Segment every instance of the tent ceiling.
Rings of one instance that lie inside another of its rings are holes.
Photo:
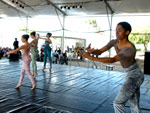
[[[30,15],[29,16],[48,15],[56,15],[55,9],[56,8],[60,8],[58,9],[63,11],[62,12],[66,13],[66,15],[71,16],[77,16],[90,15],[94,15],[107,14],[106,9],[106,3],[102,0],[18,0],[19,2],[20,3],[24,5],[24,9],[21,8],[17,5],[13,3],[12,4],[12,0],[1,0],[0,3],[0,17],[5,14],[6,15],[10,17],[24,16]],[[114,13],[118,14],[127,13],[149,13],[150,9],[149,4],[150,4],[150,0],[106,0],[109,5],[114,12]],[[72,6],[74,5],[82,5],[82,8],[78,8],[67,10],[69,9],[62,9],[59,7],[64,6]],[[56,7],[54,8],[53,6],[54,4]],[[108,8],[109,12],[110,14],[111,12]],[[53,5],[50,4],[52,3]]]

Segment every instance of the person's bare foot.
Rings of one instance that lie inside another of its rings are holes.
[[[37,71],[35,74],[34,72],[34,78],[38,75]]]
[[[33,85],[32,83],[32,87],[31,90],[35,89],[36,85],[36,83],[34,83]]]
[[[42,70],[43,72],[46,67],[44,66]]]
[[[21,84],[22,83],[18,83],[16,87],[16,89],[20,88]]]
[[[52,67],[50,67],[49,70],[50,72],[52,69]]]

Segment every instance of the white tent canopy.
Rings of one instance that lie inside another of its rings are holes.
[[[0,17],[3,18],[4,16],[13,17],[24,16],[28,16],[32,17],[40,15],[56,15],[56,10],[67,16],[81,16],[86,15],[84,16],[94,15],[98,15],[110,13],[118,14],[133,13],[149,13],[150,9],[149,4],[150,4],[150,0],[1,0],[0,3]],[[80,6],[82,7],[75,8],[71,8],[74,6]],[[61,8],[62,5],[62,7],[64,6],[66,8]],[[25,8],[20,7],[20,5],[24,7]],[[106,5],[107,7],[108,10],[106,10]],[[70,9],[67,8],[70,7]]]
[[[150,10],[149,3],[150,5],[150,0],[0,0],[0,19],[3,20],[3,18],[8,17],[19,17],[24,26],[23,29],[27,30],[26,31],[26,32],[31,29],[28,23],[28,17],[35,18],[33,17],[44,16],[54,16],[57,21],[59,27],[58,29],[62,37],[61,43],[62,47],[62,50],[64,50],[64,41],[66,34],[64,33],[69,32],[65,29],[67,29],[66,22],[64,21],[68,21],[65,17],[71,17],[92,16],[105,15],[105,17],[108,16],[108,28],[110,36],[110,40],[112,37],[112,23],[113,23],[112,19],[113,15],[118,14],[136,14],[147,13],[146,16],[149,12]],[[52,19],[52,17],[50,21],[51,23]],[[41,24],[44,25],[44,23]]]

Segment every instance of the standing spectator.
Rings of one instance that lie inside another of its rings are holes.
[[[61,49],[60,48],[57,50],[58,54],[61,54]]]
[[[13,44],[15,50],[16,49],[19,47],[19,41],[18,43],[17,38],[15,38],[15,40]]]
[[[69,53],[69,46],[67,46],[67,50]]]
[[[68,60],[67,56],[67,52],[66,50],[64,54],[63,52],[63,64],[66,63],[64,64],[68,65]]]
[[[80,55],[80,59],[82,62],[83,58],[82,55]],[[84,47],[83,47],[79,50],[83,51],[84,49]]]
[[[40,54],[38,60],[39,61],[43,61],[44,59],[44,45],[42,45],[40,50]]]
[[[55,52],[53,52],[52,56],[53,54],[53,64],[57,64],[58,56],[57,50],[56,49]]]
[[[59,64],[63,64],[63,53],[60,53],[59,56]]]

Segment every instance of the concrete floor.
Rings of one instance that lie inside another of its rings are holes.
[[[121,72],[113,71],[108,71],[97,69],[70,66],[54,64],[51,74],[47,68],[44,73],[42,70],[43,62],[37,62],[38,68],[38,75],[36,79],[37,83],[37,88],[33,91],[30,90],[31,84],[29,80],[27,75],[25,76],[22,87],[18,90],[14,88],[17,84],[20,76],[20,72],[22,61],[15,62],[11,62],[7,59],[2,59],[0,62],[0,113],[6,113],[4,112],[13,113],[57,113],[55,112],[63,113],[67,113],[71,112],[76,113],[114,113],[113,106],[113,102],[124,80],[125,74]],[[150,76],[145,74],[145,80],[141,88],[141,97],[140,106],[142,110],[142,113],[150,113]],[[127,113],[130,113],[129,107],[127,103],[126,108]]]

